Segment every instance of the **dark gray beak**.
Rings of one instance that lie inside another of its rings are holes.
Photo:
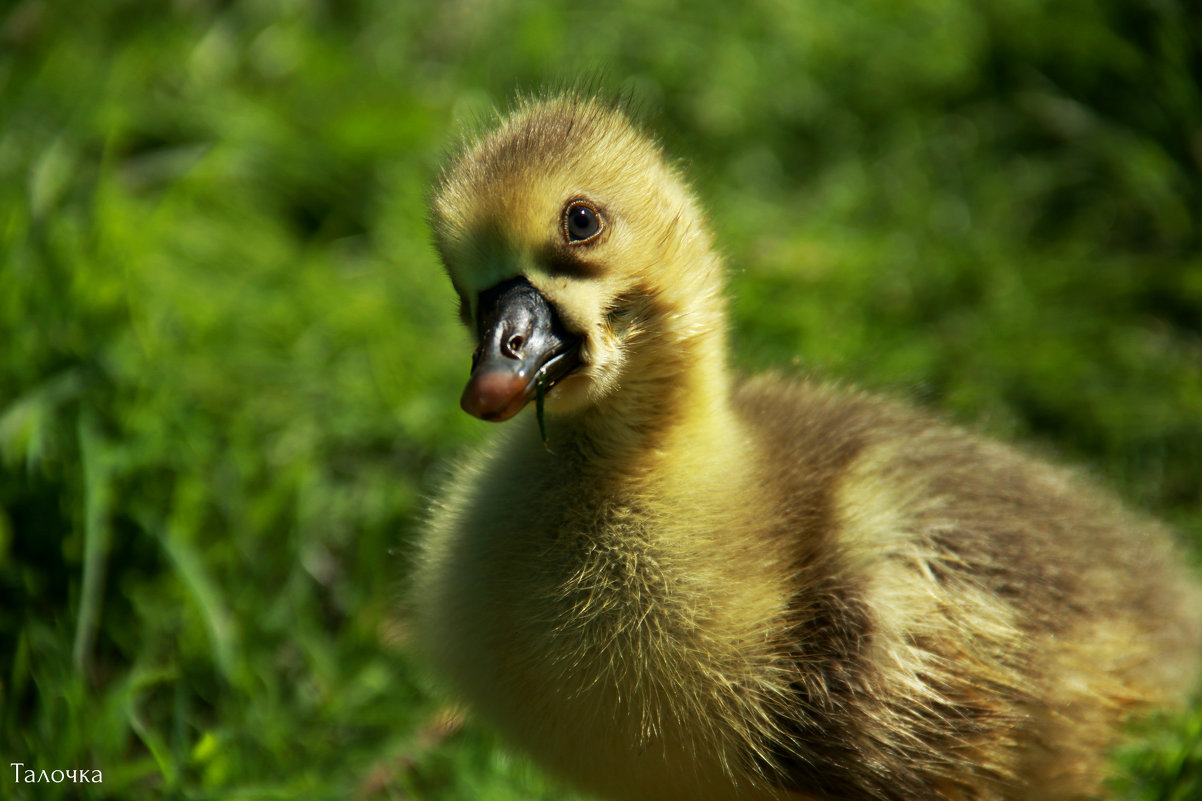
[[[470,414],[485,420],[500,422],[515,416],[537,392],[539,381],[547,391],[580,364],[579,353],[580,339],[566,331],[553,307],[525,278],[519,277],[501,283],[481,293],[479,297],[477,317],[479,345],[473,356],[472,372],[461,398],[461,407]]]

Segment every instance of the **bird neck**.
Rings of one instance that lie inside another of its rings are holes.
[[[672,443],[684,441],[694,450],[712,447],[721,451],[724,440],[739,430],[730,402],[732,380],[727,366],[725,312],[716,304],[701,317],[679,320],[676,326],[653,326],[647,330],[656,332],[641,339],[624,366],[620,387],[604,400],[566,419],[548,431],[548,445],[553,453],[560,451],[570,458],[610,475],[615,471],[653,469],[656,455],[672,449]]]

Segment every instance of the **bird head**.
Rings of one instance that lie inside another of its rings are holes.
[[[477,340],[471,375],[460,402],[466,412],[496,422],[512,417],[540,392],[546,392],[549,412],[573,412],[599,404],[649,374],[661,377],[679,369],[693,339],[721,327],[721,272],[701,215],[680,175],[665,159],[659,146],[613,105],[575,95],[524,101],[487,133],[468,142],[444,168],[431,200],[431,218],[437,248],[460,300],[460,316]]]

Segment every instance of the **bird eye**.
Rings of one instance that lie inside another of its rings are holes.
[[[594,240],[603,231],[603,224],[600,214],[592,204],[583,200],[576,200],[568,204],[564,211],[563,226],[566,241],[571,245],[585,244]]]

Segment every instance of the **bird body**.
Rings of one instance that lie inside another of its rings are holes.
[[[1197,676],[1202,638],[1202,593],[1183,569],[1169,533],[1062,469],[931,419],[901,404],[817,382],[766,376],[747,380],[727,366],[721,265],[694,200],[657,146],[608,104],[571,94],[528,102],[452,160],[435,191],[432,216],[438,247],[479,345],[462,404],[484,419],[507,419],[546,393],[546,442],[527,413],[457,470],[432,508],[414,581],[419,621],[431,660],[481,716],[555,772],[603,798],[713,801],[773,799],[985,800],[1062,801],[1099,795],[1107,750],[1131,710],[1180,699]]]

